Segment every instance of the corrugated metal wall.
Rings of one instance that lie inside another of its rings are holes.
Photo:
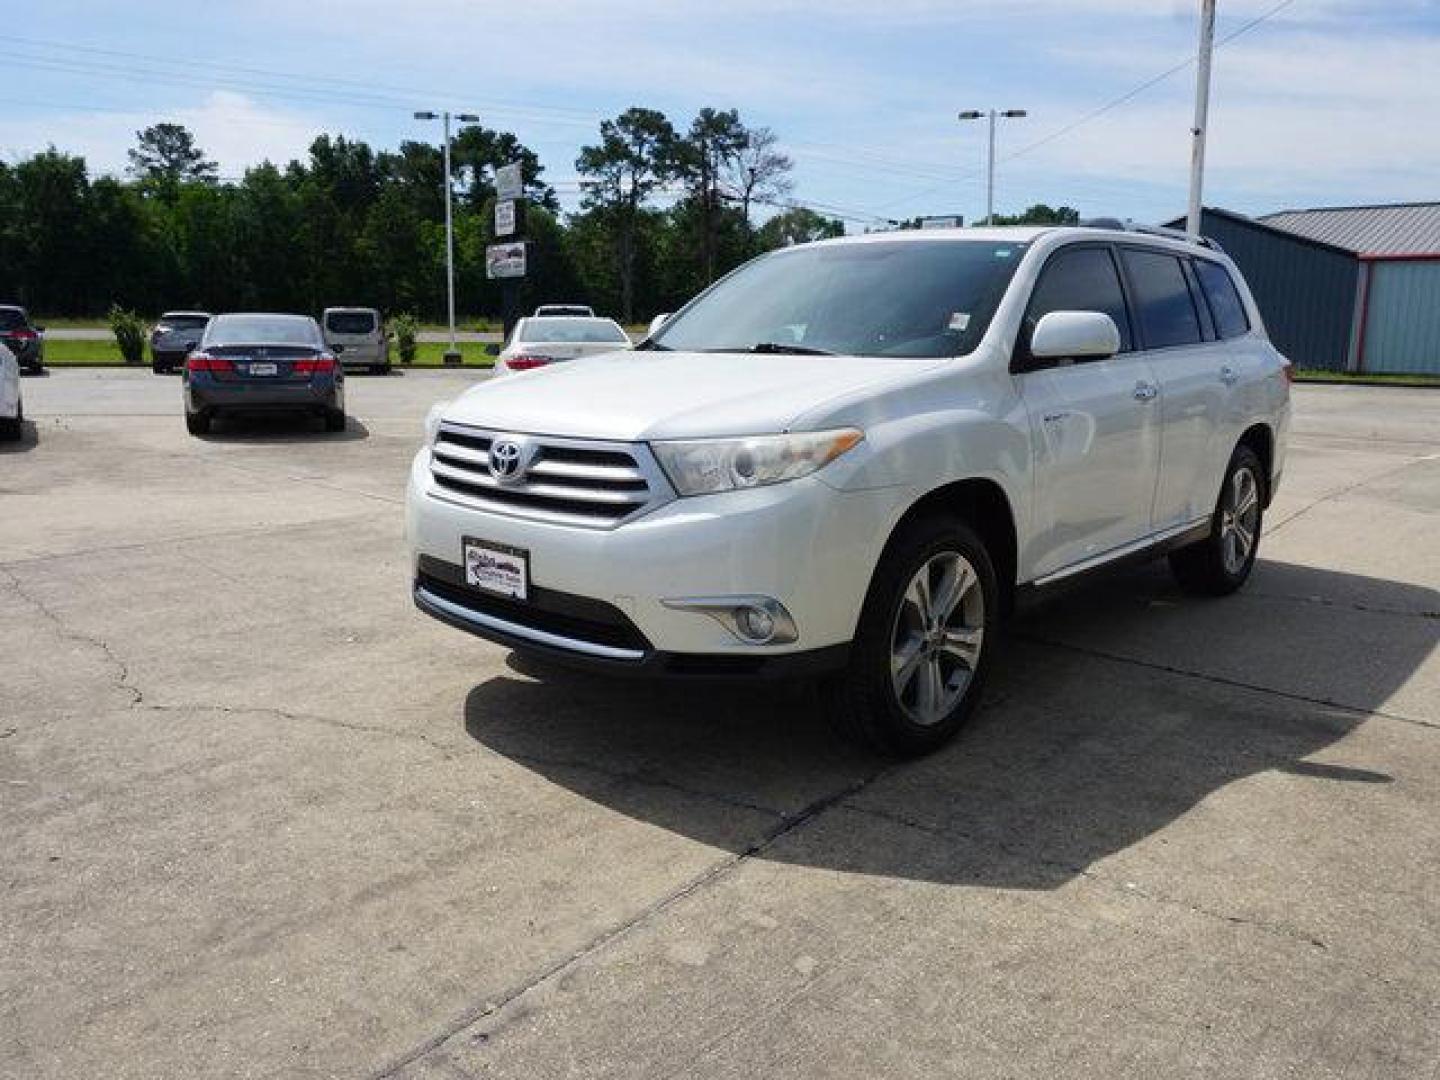
[[[1205,211],[1201,233],[1218,241],[1243,272],[1255,297],[1271,340],[1297,367],[1341,371],[1346,369],[1355,309],[1355,292],[1359,268],[1356,257],[1289,237],[1274,229]]]
[[[1440,260],[1372,261],[1362,361],[1363,371],[1378,373],[1440,373]]]

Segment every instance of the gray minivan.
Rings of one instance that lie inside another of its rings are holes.
[[[325,343],[346,369],[363,368],[375,373],[384,374],[389,372],[390,365],[388,336],[381,315],[376,309],[353,307],[333,307],[325,309],[321,322]]]

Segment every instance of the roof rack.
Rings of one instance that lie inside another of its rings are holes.
[[[1182,230],[1155,225],[1142,224],[1129,219],[1123,220],[1111,217],[1099,217],[1080,221],[1079,226],[1132,232],[1198,244],[1216,251],[1223,251],[1219,244],[1209,237],[1193,235]]]

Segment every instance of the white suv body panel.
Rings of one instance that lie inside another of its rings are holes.
[[[426,448],[417,455],[410,479],[407,528],[413,553],[456,563],[467,535],[527,549],[536,585],[611,603],[628,614],[658,651],[707,654],[797,652],[850,641],[875,568],[898,521],[924,497],[963,480],[994,484],[1009,505],[1017,538],[1013,585],[1062,577],[1209,521],[1231,453],[1243,433],[1259,423],[1272,433],[1272,482],[1280,477],[1289,413],[1288,380],[1243,280],[1224,256],[1190,244],[1106,228],[884,234],[825,243],[862,243],[897,239],[1009,239],[1029,245],[979,347],[964,357],[931,359],[632,352],[593,357],[480,385],[445,410],[446,421],[529,434],[630,441],[860,428],[865,441],[809,478],[764,488],[678,499],[610,531],[550,525],[458,506],[434,490]],[[1244,337],[1015,374],[1009,368],[1029,297],[1049,255],[1068,244],[1132,244],[1219,261],[1231,271],[1252,327]],[[712,618],[663,606],[666,598],[742,594],[773,596],[794,616],[800,639],[787,645],[745,646]],[[1142,384],[1155,390],[1148,399],[1135,396]]]

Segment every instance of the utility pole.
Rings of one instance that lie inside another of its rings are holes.
[[[1187,230],[1192,236],[1200,236],[1202,222],[1202,192],[1214,38],[1214,26],[1216,14],[1216,0],[1201,0],[1201,13],[1194,120],[1192,128],[1192,150]]]
[[[443,177],[445,218],[448,325],[450,342],[449,349],[444,355],[444,362],[448,365],[459,365],[463,358],[458,348],[455,311],[454,255],[452,200],[451,141],[451,113],[446,111],[438,115],[432,111],[416,111],[413,117],[418,120],[432,120],[443,117]],[[478,114],[458,113],[454,118],[462,122],[479,122]]]
[[[1027,111],[1022,109],[1013,109],[998,111],[993,108],[985,111],[967,110],[959,113],[957,118],[963,121],[988,119],[987,183],[986,188],[986,210],[985,225],[992,225],[994,220],[994,199],[996,151],[996,126],[997,118],[1022,118],[1027,116]]]

